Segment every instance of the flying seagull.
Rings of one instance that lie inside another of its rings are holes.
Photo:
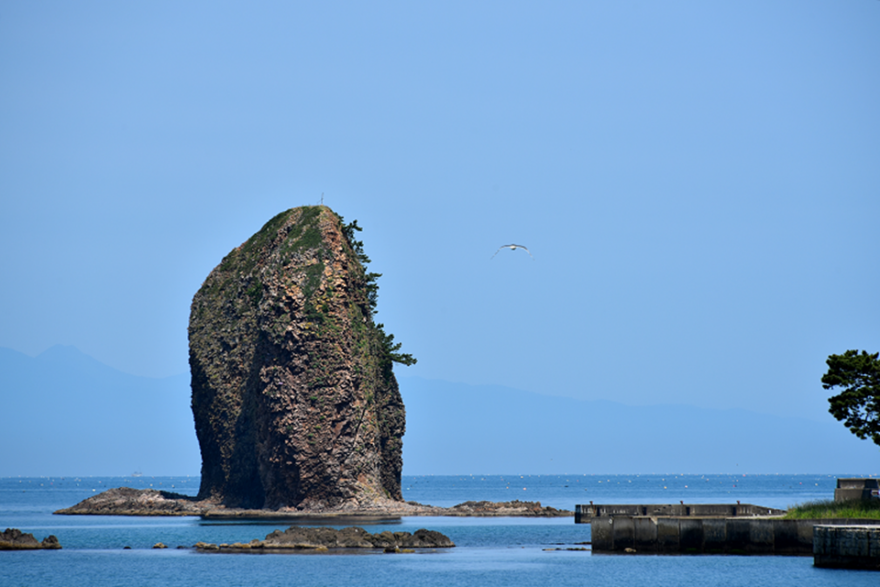
[[[507,245],[503,245],[497,250],[495,254],[493,254],[492,259],[501,249],[508,248],[513,251],[518,248],[526,251],[534,261],[534,257],[531,254],[529,250],[524,246],[515,244],[509,244]]]

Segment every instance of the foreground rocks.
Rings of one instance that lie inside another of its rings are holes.
[[[0,533],[0,550],[38,550],[42,549],[51,550],[56,550],[62,548],[58,540],[54,535],[50,535],[41,542],[37,541],[32,534],[22,532],[18,529],[13,529],[7,528],[4,532]]]
[[[350,527],[339,530],[331,528],[291,527],[284,531],[277,530],[266,536],[264,540],[254,540],[248,543],[219,544],[196,543],[196,549],[207,552],[242,552],[293,551],[318,553],[334,550],[356,549],[379,550],[386,552],[404,552],[416,549],[451,548],[456,546],[448,537],[436,531],[421,529],[414,533],[384,531],[373,535],[359,527]]]
[[[348,504],[354,507],[377,500],[402,500],[400,483],[405,411],[391,363],[411,361],[373,319],[378,274],[368,273],[361,243],[355,239],[356,223],[347,225],[326,206],[308,206],[281,212],[242,245],[232,250],[206,278],[192,302],[189,335],[193,415],[202,457],[200,497],[233,508],[334,508]]]
[[[63,515],[121,515],[144,516],[199,516],[209,519],[273,519],[323,517],[356,517],[379,518],[411,516],[500,517],[566,517],[574,515],[571,511],[542,506],[540,502],[526,502],[517,500],[505,502],[471,501],[447,508],[386,499],[369,501],[361,504],[349,502],[335,508],[317,507],[309,508],[250,509],[225,507],[215,502],[152,489],[140,490],[124,487],[111,489],[89,498],[73,506],[54,512]]]

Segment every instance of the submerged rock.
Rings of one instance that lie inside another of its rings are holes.
[[[58,540],[54,535],[50,535],[41,542],[36,540],[32,534],[22,532],[16,528],[8,528],[0,534],[0,550],[38,550],[42,549],[51,550],[56,550],[62,548]]]
[[[353,239],[357,224],[346,225],[326,206],[294,208],[276,216],[246,242],[229,253],[209,275],[192,301],[189,332],[193,414],[202,457],[200,497],[231,508],[325,510],[401,499],[402,439],[405,429],[404,407],[391,364],[402,356],[372,317],[376,296],[375,274],[367,273],[361,244]]]

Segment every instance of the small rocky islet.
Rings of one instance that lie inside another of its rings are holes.
[[[203,552],[255,553],[278,552],[323,553],[334,551],[356,550],[391,552],[413,552],[418,549],[454,548],[455,544],[446,536],[439,532],[423,529],[419,529],[413,533],[384,531],[372,534],[359,527],[347,527],[339,530],[325,527],[303,527],[293,526],[284,531],[276,530],[266,536],[264,540],[253,540],[247,543],[217,544],[197,543],[194,548]]]
[[[0,551],[7,550],[60,550],[62,547],[57,538],[52,534],[39,542],[31,533],[26,533],[16,528],[8,528],[0,534]]]

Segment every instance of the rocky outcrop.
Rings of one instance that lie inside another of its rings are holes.
[[[391,366],[396,347],[373,320],[377,275],[365,272],[366,256],[353,236],[356,224],[346,225],[326,206],[295,208],[279,214],[246,242],[229,253],[209,275],[192,301],[189,332],[193,414],[202,457],[200,498],[228,507],[322,511],[401,499],[402,439],[405,427],[404,407]]]
[[[59,510],[53,513],[64,515],[115,515],[138,516],[197,516],[215,504],[201,501],[191,497],[175,493],[150,489],[141,490],[125,487],[111,489],[91,497],[71,507]]]
[[[569,517],[573,515],[570,510],[560,510],[550,506],[544,506],[539,502],[526,502],[518,500],[506,502],[469,501],[446,509],[445,515],[450,516],[479,517]]]
[[[340,508],[332,511],[316,512],[251,510],[230,508],[212,508],[203,512],[202,517],[206,519],[254,519],[261,518],[276,519],[309,517],[391,518],[409,516],[480,517],[573,517],[573,512],[569,510],[562,510],[549,506],[544,506],[539,502],[527,502],[515,500],[506,502],[470,501],[450,507],[441,507],[421,504],[416,502],[387,502],[372,504],[364,504],[355,508]]]
[[[39,550],[43,549],[50,550],[57,550],[62,548],[57,538],[52,534],[40,542],[35,539],[33,534],[21,532],[19,529],[12,529],[8,528],[0,534],[0,550]]]
[[[194,546],[199,550],[210,552],[264,552],[268,550],[283,551],[327,552],[331,550],[352,549],[380,549],[386,552],[398,552],[415,549],[452,548],[456,545],[446,536],[439,532],[423,529],[418,530],[413,533],[383,531],[374,535],[359,527],[348,527],[340,530],[324,527],[317,528],[293,526],[284,531],[277,530],[266,536],[264,540],[254,540],[248,543],[216,544],[198,543]]]

